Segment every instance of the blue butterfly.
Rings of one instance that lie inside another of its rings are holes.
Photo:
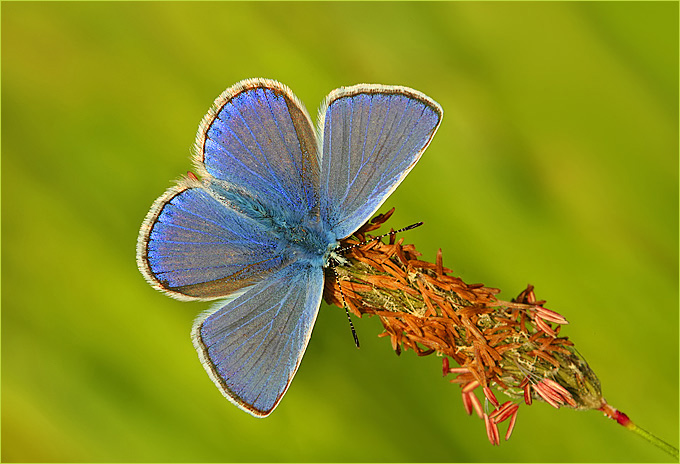
[[[444,114],[440,106],[426,95],[407,87],[363,84],[333,90],[321,105],[316,131],[307,110],[289,88],[274,80],[247,78],[220,94],[198,128],[193,160],[198,175],[182,178],[155,201],[141,226],[137,247],[137,263],[142,274],[153,287],[179,300],[221,300],[197,318],[192,329],[192,340],[203,366],[224,396],[238,407],[260,418],[271,414],[287,390],[305,352],[320,305],[324,284],[324,270],[332,258],[343,260],[334,253],[340,242],[365,224],[412,169],[432,139]]]

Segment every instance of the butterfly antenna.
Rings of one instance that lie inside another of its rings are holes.
[[[340,290],[340,292],[343,304],[348,320],[352,333],[356,347],[360,349],[360,343],[348,310],[348,306],[345,299],[344,294],[340,285],[339,275],[336,269],[337,262],[334,261],[335,264],[331,267],[333,271],[337,285]]]
[[[387,233],[372,238],[368,240],[345,247],[337,250],[337,253],[342,253],[350,250],[356,247],[364,245],[373,241],[375,241],[387,236],[391,236],[396,234],[402,232],[413,229],[420,226],[424,224],[422,221],[410,225],[400,229],[391,231]]]
[[[343,291],[340,284],[340,277],[335,267],[340,263],[333,258],[333,265],[331,267],[335,276],[335,279],[340,292],[343,304],[350,326],[356,347],[360,348],[359,340],[352,321],[350,315]],[[386,236],[392,236],[398,233],[413,229],[422,225],[423,225],[423,221],[415,223],[400,229],[391,231],[366,241],[362,242],[346,247],[338,249],[336,253],[342,253],[350,250],[358,246],[361,246],[367,243],[378,240]]]

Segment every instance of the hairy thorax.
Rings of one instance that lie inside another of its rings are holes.
[[[301,210],[297,211],[282,207],[270,201],[253,197],[246,192],[238,190],[227,184],[213,179],[210,183],[208,188],[214,196],[235,210],[252,219],[276,238],[277,247],[276,254],[282,254],[288,260],[308,263],[315,266],[327,266],[339,243],[326,225],[321,221],[317,212]]]

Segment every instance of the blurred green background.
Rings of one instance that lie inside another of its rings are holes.
[[[502,298],[512,298],[529,283],[572,323],[563,328],[599,375],[606,398],[640,425],[678,445],[678,8],[677,2],[533,3],[24,3],[2,2],[2,461],[21,461],[667,461],[665,454],[593,411],[556,410],[543,403],[521,408],[513,438],[498,448],[487,443],[483,422],[465,415],[458,387],[441,378],[439,358],[393,353],[376,320],[355,320],[363,348],[355,349],[343,310],[323,305],[303,363],[287,395],[271,417],[257,421],[222,398],[199,363],[189,337],[192,320],[208,303],[180,303],[150,289],[135,266],[135,245],[139,226],[153,200],[190,168],[189,156],[198,123],[214,99],[227,87],[248,76],[278,79],[292,88],[313,114],[325,95],[336,87],[363,82],[408,85],[436,99],[445,109],[443,124],[423,159],[384,206],[397,208],[390,225],[399,227],[421,220],[426,224],[406,236],[430,261],[441,246],[446,264],[465,280],[500,288]]]

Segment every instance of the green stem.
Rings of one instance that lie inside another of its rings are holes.
[[[678,460],[679,454],[678,449],[633,423],[626,414],[617,410],[602,400],[603,404],[598,409],[603,412],[606,416],[616,421],[621,425],[642,437]]]
[[[663,450],[667,453],[672,456],[676,459],[678,459],[679,455],[678,449],[669,444],[647,431],[641,428],[635,424],[631,421],[629,425],[626,426],[626,428],[636,433],[651,443]]]

